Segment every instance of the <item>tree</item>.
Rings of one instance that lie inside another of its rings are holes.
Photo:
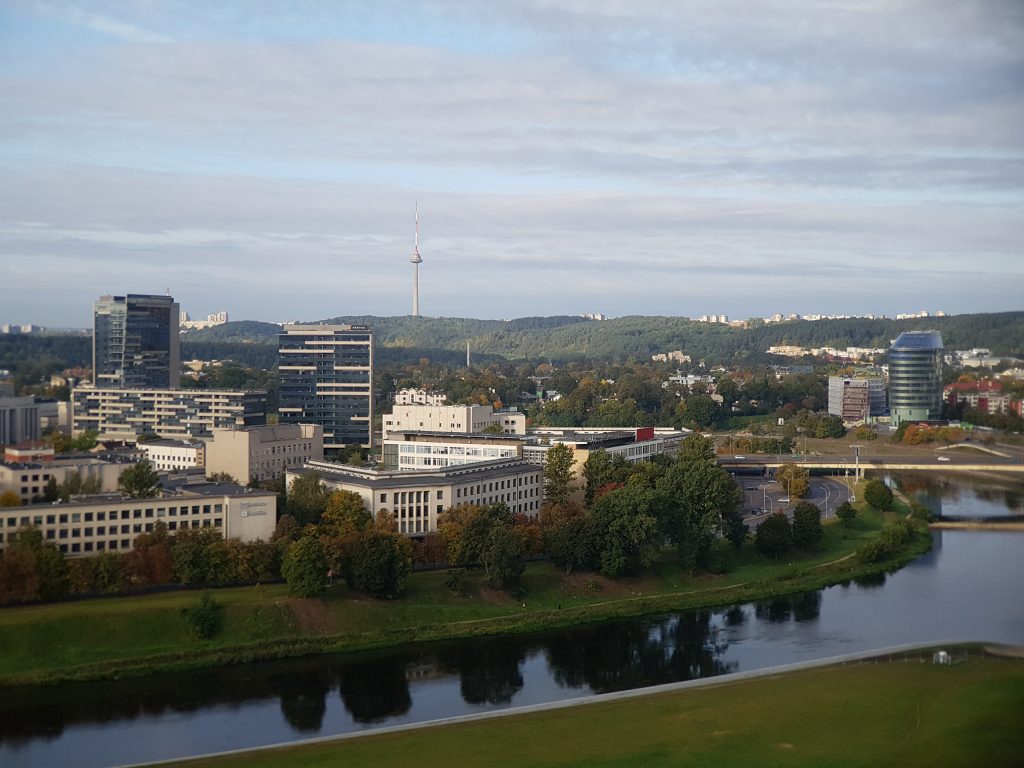
[[[337,490],[328,495],[321,519],[323,525],[330,530],[333,535],[342,537],[360,532],[369,526],[373,519],[370,514],[365,508],[362,497],[356,492],[344,490]]]
[[[0,560],[0,602],[41,600],[48,601],[60,599],[66,595],[69,587],[67,563],[59,550],[44,540],[42,532],[36,527],[21,529],[11,535],[7,548]]]
[[[509,526],[498,525],[492,527],[482,554],[482,563],[484,570],[486,583],[496,589],[504,589],[516,585],[525,569],[524,560],[525,546],[520,532]]]
[[[17,492],[12,490],[7,490],[0,494],[0,507],[15,507],[23,505],[21,499]]]
[[[157,473],[148,460],[144,459],[121,473],[119,480],[119,487],[129,498],[155,498],[161,484]]]
[[[125,555],[125,571],[130,582],[134,584],[147,585],[156,585],[170,583],[174,577],[174,559],[171,540],[166,526],[162,521],[158,521],[151,532],[142,533],[136,536],[132,550]]]
[[[624,484],[629,474],[629,466],[624,456],[620,454],[610,455],[603,449],[599,449],[590,453],[583,467],[583,475],[585,479],[585,502],[588,507],[593,501],[598,490],[602,487],[613,483]]]
[[[776,512],[757,526],[755,537],[755,546],[763,556],[778,558],[789,550],[792,544],[792,532],[790,523],[787,517],[781,512]]]
[[[690,464],[696,462],[703,462],[710,463],[715,462],[716,458],[713,441],[698,434],[694,433],[685,438],[679,445],[675,459],[682,464]]]
[[[181,614],[192,635],[197,639],[204,640],[209,640],[219,633],[223,625],[224,613],[223,607],[215,601],[212,595],[208,592],[203,594],[195,605],[182,608]]]
[[[792,536],[794,546],[798,549],[806,551],[814,551],[820,544],[824,535],[821,522],[821,512],[817,506],[809,502],[800,502],[795,507],[792,525]]]
[[[795,464],[790,463],[781,465],[776,472],[776,479],[791,498],[801,498],[805,496],[809,489],[809,477],[807,469]]]
[[[481,430],[481,434],[496,435],[500,435],[504,434],[504,430],[502,426],[499,422],[492,422]]]
[[[659,536],[657,520],[650,512],[654,493],[647,488],[633,484],[609,492],[596,501],[585,521],[590,530],[588,538],[597,543],[597,563],[591,561],[590,566],[599,568],[601,573],[610,578],[639,574],[657,559]],[[595,553],[591,550],[591,558]]]
[[[719,404],[711,396],[702,394],[691,396],[685,400],[685,409],[683,415],[683,421],[699,428],[705,429],[713,425],[718,419],[720,412]]]
[[[405,582],[412,568],[413,548],[408,538],[400,534],[369,529],[359,534],[349,551],[344,566],[345,578],[350,588],[379,598],[394,599],[402,593]]]
[[[328,566],[327,559],[318,537],[312,533],[305,533],[300,539],[289,546],[282,564],[282,574],[288,586],[290,594],[300,597],[315,597],[324,591]]]
[[[329,493],[319,474],[313,470],[293,480],[288,491],[286,506],[286,512],[295,518],[300,526],[319,522],[322,514],[326,507]]]
[[[226,472],[217,472],[208,476],[207,479],[212,482],[222,482],[236,484],[238,481],[230,474]]]
[[[563,504],[570,499],[572,482],[576,476],[573,467],[573,448],[567,445],[559,443],[553,446],[547,451],[543,470],[544,482],[544,499],[546,503],[557,504]]]
[[[844,501],[836,510],[836,515],[837,517],[845,528],[850,528],[857,515],[856,509],[848,501]]]
[[[864,500],[875,509],[881,511],[887,511],[892,509],[893,503],[893,494],[889,487],[882,481],[876,479],[868,482],[864,491]]]

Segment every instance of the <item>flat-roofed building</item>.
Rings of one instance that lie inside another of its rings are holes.
[[[23,504],[31,503],[32,499],[42,497],[51,478],[59,484],[65,483],[73,474],[84,480],[94,480],[101,492],[113,492],[117,490],[120,474],[135,462],[131,460],[108,455],[61,455],[40,461],[7,461],[0,463],[0,493],[11,491],[17,494]]]
[[[205,466],[205,443],[198,440],[175,440],[159,439],[137,444],[142,453],[157,471],[173,471],[194,468],[201,468]]]
[[[867,422],[874,417],[884,415],[886,411],[886,385],[882,379],[862,379],[846,377],[829,377],[828,412],[832,415],[840,416],[845,423]]]
[[[438,392],[424,389],[414,388],[404,388],[395,393],[394,400],[395,405],[424,405],[441,406],[445,404],[447,395],[443,392]]]
[[[184,389],[136,389],[79,387],[72,390],[73,430],[76,434],[89,429],[97,431],[100,440],[134,441],[148,432],[163,438],[176,439],[209,437],[215,428],[256,426],[266,423],[267,392],[263,391]]]
[[[307,461],[322,461],[324,457],[323,427],[313,424],[280,424],[236,429],[215,429],[210,440],[206,443],[206,470],[208,476],[225,472],[238,482],[262,481],[280,478],[289,469],[300,469]]]
[[[352,444],[372,448],[373,398],[373,334],[366,326],[287,324],[279,332],[280,422],[286,424],[317,424],[323,427],[324,449],[332,453]]]
[[[290,487],[293,479],[314,470],[329,489],[355,491],[363,498],[364,506],[373,516],[382,510],[393,516],[400,532],[414,536],[436,532],[439,518],[446,509],[455,506],[506,503],[513,513],[537,516],[543,499],[543,476],[541,467],[518,459],[500,459],[464,465],[417,471],[386,471],[322,462],[309,462],[300,470],[289,470],[286,474],[286,485]]]
[[[33,396],[15,397],[0,397],[0,445],[10,445],[39,440],[41,436],[40,407]]]
[[[180,373],[179,306],[171,296],[135,294],[123,296],[101,296],[94,306],[93,359],[93,380],[97,387],[174,387],[178,385]]]
[[[164,522],[171,533],[188,528],[216,528],[227,538],[235,538],[245,542],[271,539],[276,525],[276,494],[228,484],[202,484],[175,488],[151,499],[135,499],[116,494],[90,496],[59,504],[44,503],[18,507],[0,508],[0,552],[11,540],[12,535],[21,528],[36,527],[41,531],[45,541],[56,546],[68,557],[85,557],[111,552],[128,552],[139,534],[152,531],[157,522]]]
[[[905,331],[895,340],[889,350],[889,406],[893,424],[898,427],[905,422],[937,420],[941,417],[942,401],[942,371],[944,348],[941,334],[936,331]]]
[[[482,461],[501,459],[521,459],[527,437],[515,435],[469,434],[409,431],[405,432],[391,432],[382,444],[383,462],[386,469],[397,469],[403,471],[462,465]]]
[[[489,405],[450,405],[446,406],[424,405],[396,405],[390,414],[383,415],[382,432],[385,439],[393,432],[421,431],[457,433],[480,433],[496,424],[504,434],[526,435],[526,415],[513,408],[495,410]]]

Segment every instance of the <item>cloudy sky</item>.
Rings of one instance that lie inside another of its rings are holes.
[[[428,315],[499,317],[580,313],[643,314],[893,313],[921,309],[967,312],[1024,308],[1024,4],[1016,0],[835,0],[817,3],[782,0],[520,0],[467,2],[116,0],[88,2],[0,0],[0,321],[84,327],[100,293],[172,293],[194,317],[226,308],[234,319],[281,320],[411,312],[413,205],[421,211],[421,310]]]

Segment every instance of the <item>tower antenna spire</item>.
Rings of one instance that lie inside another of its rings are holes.
[[[414,247],[413,252],[410,258],[410,262],[414,265],[414,274],[413,293],[412,314],[415,318],[419,316],[418,277],[418,267],[422,260],[418,248],[418,235],[419,231],[418,218],[418,201],[415,206],[415,226]]]

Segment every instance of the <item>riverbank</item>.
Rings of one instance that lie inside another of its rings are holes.
[[[649,766],[730,765],[955,766],[973,764],[1012,765],[1024,747],[1024,737],[1014,728],[992,728],[1010,712],[1024,712],[1024,662],[956,648],[952,666],[930,664],[930,654],[909,653],[889,661],[871,660],[763,677],[693,681],[682,691],[633,691],[588,702],[565,702],[525,714],[491,713],[478,720],[375,734],[355,734],[346,738],[175,763],[179,768],[221,768],[225,766],[306,766],[351,765],[443,767],[459,763],[490,766],[553,765]]]
[[[0,610],[0,683],[5,686],[105,679],[322,653],[357,651],[434,640],[537,631],[642,614],[720,606],[820,588],[839,582],[863,578],[896,568],[930,548],[930,537],[922,534],[895,560],[865,566],[851,555],[859,546],[876,535],[888,516],[863,507],[851,530],[834,523],[826,525],[822,549],[814,555],[796,555],[778,563],[765,560],[749,544],[739,551],[722,548],[727,573],[688,575],[668,558],[642,578],[611,581],[592,574],[563,574],[546,562],[529,563],[523,579],[525,597],[517,598],[488,590],[472,580],[464,594],[455,594],[445,586],[446,572],[417,573],[410,578],[406,594],[397,601],[380,601],[349,593],[343,585],[333,587],[324,599],[302,600],[289,598],[283,585],[214,590],[215,599],[224,607],[224,629],[214,640],[193,640],[180,614],[199,599],[196,592],[181,592]]]

